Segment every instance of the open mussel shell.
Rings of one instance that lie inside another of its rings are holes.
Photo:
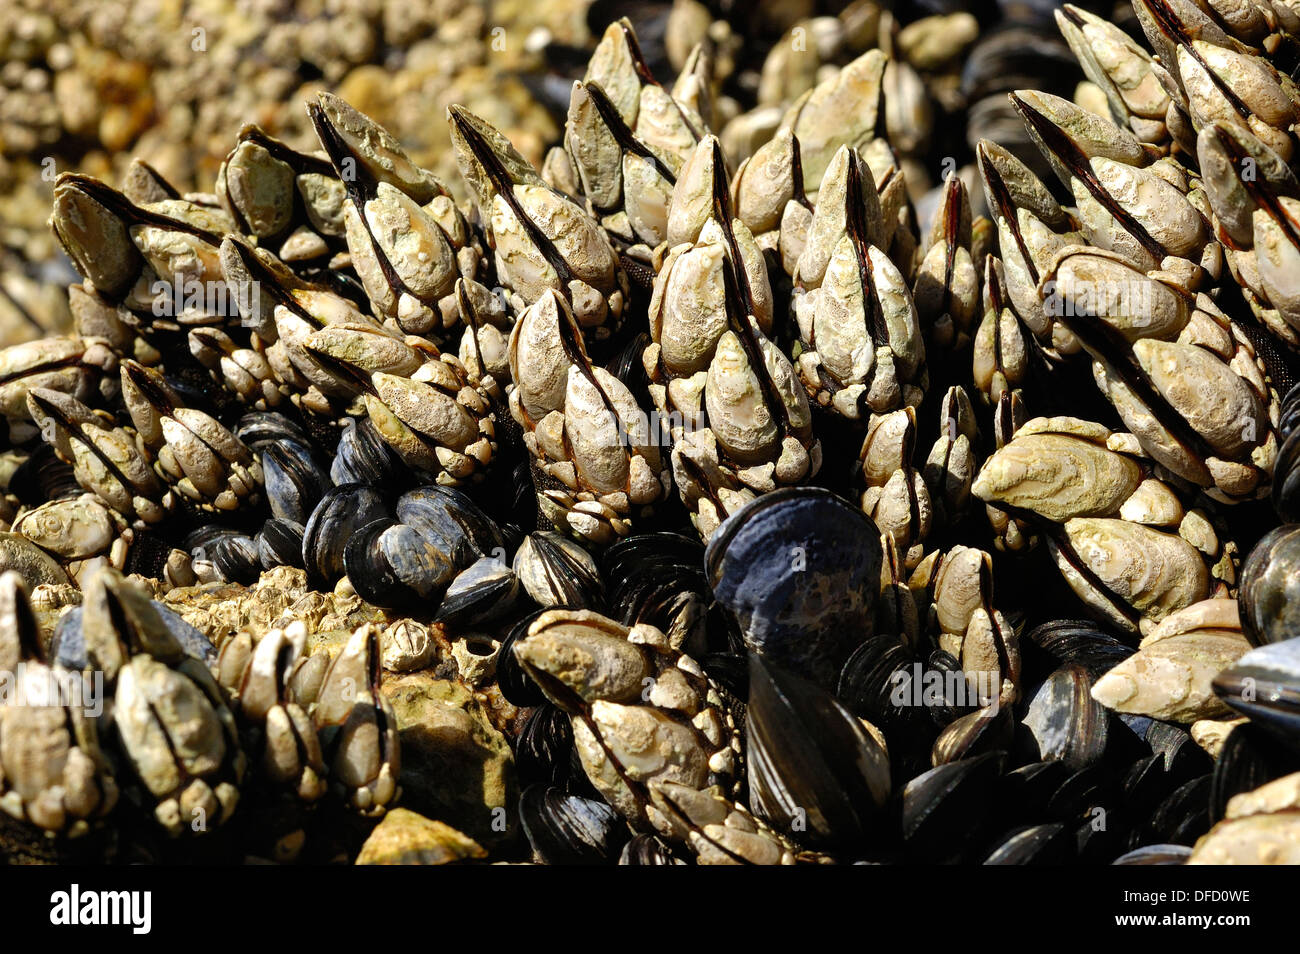
[[[507,558],[505,540],[501,530],[482,509],[460,490],[436,485],[425,485],[406,492],[398,500],[394,511],[398,521],[416,530],[441,552],[459,569],[464,569],[480,558],[491,556],[503,561]]]
[[[1107,709],[1091,697],[1091,690],[1093,681],[1087,669],[1078,662],[1055,669],[1033,694],[1022,722],[1037,749],[1036,756],[1039,760],[1062,760],[1073,770],[1078,770],[1102,759],[1106,751],[1109,735],[1110,716]]]
[[[388,608],[428,606],[438,602],[457,571],[448,558],[414,528],[382,518],[362,527],[350,536],[344,549],[344,569],[357,594],[374,605]]]
[[[452,626],[476,626],[500,619],[513,611],[519,600],[520,587],[518,579],[509,565],[494,557],[483,557],[455,576],[448,587],[433,620]]]
[[[1215,677],[1212,687],[1220,699],[1264,728],[1274,732],[1291,746],[1300,749],[1300,637],[1283,642],[1270,644],[1251,650],[1237,660],[1235,664]]]
[[[1063,823],[1046,823],[1017,830],[1004,837],[982,862],[987,865],[1057,865],[1068,864],[1076,858],[1075,834]]]
[[[329,590],[345,575],[344,554],[351,539],[362,527],[391,516],[383,497],[376,489],[359,484],[343,484],[326,492],[306,523],[303,540],[303,565],[307,572],[309,585],[314,589]]]
[[[751,810],[778,830],[811,847],[857,847],[871,835],[872,823],[888,798],[891,786],[888,756],[879,743],[848,710],[824,689],[751,654],[746,728]]]
[[[576,542],[554,531],[540,531],[526,535],[514,556],[513,571],[531,599],[541,607],[601,610],[604,605],[604,589],[598,566],[590,554]]]
[[[984,837],[999,788],[999,781],[1005,756],[998,751],[941,765],[911,780],[902,791],[902,832],[908,856],[914,860],[935,862],[964,860],[971,847]]]
[[[299,524],[305,523],[326,491],[334,485],[327,470],[323,467],[309,446],[298,441],[286,440],[266,447],[262,452],[262,469],[266,496],[273,516]]]
[[[1133,849],[1115,859],[1111,864],[1119,866],[1171,866],[1183,865],[1191,855],[1192,849],[1186,845],[1168,844],[1155,844]]]
[[[818,488],[787,488],[758,497],[728,518],[711,539],[705,555],[706,573],[716,599],[736,616],[748,647],[781,666],[832,690],[847,658],[872,632],[873,614],[883,560],[877,527],[862,511],[831,492]]]
[[[1281,642],[1300,636],[1300,524],[1290,524],[1272,529],[1252,549],[1241,570],[1241,583],[1238,602],[1243,633],[1254,646]]]
[[[616,862],[626,841],[630,838],[630,832],[619,814],[606,803],[565,793],[555,788],[535,784],[525,789],[520,799],[520,821],[537,860],[547,864],[603,865]]]

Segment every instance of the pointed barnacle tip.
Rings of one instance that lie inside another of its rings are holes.
[[[1091,692],[1092,698],[1108,708],[1119,709],[1137,694],[1139,687],[1135,679],[1128,673],[1112,670],[1097,681]]]

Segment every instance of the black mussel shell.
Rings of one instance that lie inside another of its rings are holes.
[[[1212,779],[1207,775],[1188,782],[1171,793],[1154,811],[1138,836],[1143,843],[1165,843],[1193,845],[1198,838],[1207,832],[1210,826],[1210,810],[1209,799]]]
[[[440,552],[421,534],[411,527],[382,518],[362,527],[350,536],[344,549],[344,570],[357,594],[373,605],[390,608],[434,605],[455,576],[455,568],[444,554]]]
[[[1075,664],[1083,667],[1093,681],[1136,651],[1095,622],[1086,620],[1064,619],[1050,621],[1033,628],[1024,637],[1048,653],[1062,665]]]
[[[642,398],[648,398],[647,379],[642,355],[646,346],[651,343],[650,336],[643,331],[630,338],[626,343],[606,364],[606,370],[616,377],[632,391],[640,403]]]
[[[674,856],[668,846],[656,836],[648,834],[640,834],[633,837],[624,847],[619,860],[619,865],[646,866],[671,865],[685,865],[684,861]]]
[[[1082,864],[1101,864],[1114,857],[1132,844],[1131,833],[1124,824],[1125,818],[1122,808],[1097,806],[1093,810],[1094,814],[1077,825],[1074,830],[1077,859]]]
[[[1057,792],[1073,774],[1063,761],[1032,762],[1006,773],[1000,781],[997,801],[1001,818],[1008,827],[1020,821],[1046,819],[1049,815],[1048,808]]]
[[[520,821],[537,860],[553,865],[568,864],[591,865],[611,864],[617,861],[623,846],[630,837],[630,832],[619,814],[605,803],[565,793],[555,788],[535,784],[525,789],[520,799]]]
[[[877,527],[861,510],[822,488],[788,488],[760,496],[729,517],[716,532],[706,549],[705,568],[715,598],[735,615],[749,647],[777,664],[833,690],[845,662],[854,649],[871,635],[883,557]]]
[[[75,671],[83,670],[89,664],[81,625],[83,609],[80,605],[68,609],[59,618],[46,655],[51,663]],[[217,651],[209,639],[168,606],[157,601],[151,602],[170,632],[190,655],[210,665],[216,661]]]
[[[504,562],[508,557],[501,529],[462,490],[427,484],[407,492],[399,498],[395,510],[398,521],[413,528],[423,535],[459,569],[466,568],[481,557],[494,557]]]
[[[1015,731],[1015,721],[1011,708],[997,706],[974,711],[956,719],[941,731],[935,741],[930,754],[933,766],[995,751],[1007,751],[1011,749]]]
[[[982,863],[988,865],[1059,865],[1071,863],[1075,858],[1076,850],[1074,834],[1066,825],[1059,823],[1048,823],[1017,830],[1004,837]]]
[[[305,530],[302,525],[285,519],[271,518],[265,522],[255,539],[258,554],[263,570],[271,570],[278,566],[302,567],[302,543]]]
[[[609,588],[609,606],[620,611],[619,621],[629,626],[639,622],[655,626],[669,635],[675,645],[681,645],[688,652],[701,652],[706,645],[708,608],[712,600],[702,567],[704,546],[677,533],[657,532],[631,536],[612,545],[601,558],[602,574]]]
[[[281,412],[275,411],[257,411],[247,413],[240,418],[234,430],[235,435],[252,450],[259,453],[270,447],[285,441],[290,441],[309,446],[313,443],[310,435],[301,425]]]
[[[548,701],[536,706],[520,731],[514,750],[516,769],[522,786],[527,787],[534,783],[542,783],[566,791],[572,791],[572,772],[573,736],[571,723],[568,715]]]
[[[841,673],[836,696],[855,714],[881,729],[889,739],[889,750],[896,777],[908,778],[930,767],[931,750],[938,728],[931,719],[927,704],[915,704],[922,686],[916,680],[924,680],[924,666],[909,649],[890,636],[879,634],[867,640],[850,655]]]
[[[1275,528],[1265,535],[1251,551],[1242,568],[1240,576],[1241,583],[1238,602],[1243,633],[1254,646],[1282,642],[1300,635],[1300,525],[1289,525]]]
[[[375,430],[373,425],[368,417],[360,419],[349,418],[345,423],[330,467],[329,476],[335,484],[355,482],[377,487],[390,487],[399,484],[404,469],[400,458]]]
[[[1282,642],[1268,644],[1250,651],[1238,659],[1235,664],[1215,677],[1212,687],[1220,699],[1264,728],[1274,732],[1294,747],[1300,748],[1300,637]]]
[[[1069,775],[1054,792],[1046,807],[1047,816],[1051,819],[1066,822],[1093,822],[1105,819],[1118,803],[1117,787],[1112,773],[1108,766],[1093,764]],[[1105,828],[1105,824],[1098,824],[1098,828]]]
[[[721,690],[742,703],[747,702],[749,689],[749,667],[748,654],[732,653],[710,653],[699,657],[698,662],[708,678]]]
[[[1003,753],[989,753],[939,766],[909,781],[902,793],[902,832],[908,856],[918,861],[947,861],[964,859],[969,849],[983,837],[995,804],[1004,757]]]
[[[262,452],[262,466],[266,496],[273,516],[300,524],[305,523],[325,492],[333,486],[332,480],[309,446],[297,441],[285,440],[266,447]]]
[[[532,600],[542,607],[601,610],[604,605],[603,585],[597,564],[588,552],[576,542],[553,531],[539,531],[526,536],[514,556],[513,571]]]
[[[697,540],[672,531],[659,531],[633,535],[622,539],[611,545],[604,551],[601,562],[605,578],[614,586],[637,576],[651,566],[664,565],[692,570],[703,576],[702,564],[705,547]]]
[[[1181,773],[1184,781],[1211,771],[1211,760],[1203,748],[1196,743],[1187,729],[1177,724],[1153,719],[1145,733],[1144,738],[1152,753],[1163,758],[1165,770],[1169,772]]]
[[[751,654],[746,728],[751,810],[782,832],[811,847],[858,846],[868,838],[872,822],[888,798],[891,786],[888,756],[879,743],[846,708],[824,689]]]
[[[851,654],[841,671],[837,687],[837,697],[856,714],[886,728],[908,715],[920,715],[920,707],[898,705],[898,700],[911,697],[911,682],[915,674],[913,668],[917,661],[910,651],[892,636],[877,635],[864,642]],[[901,685],[903,696],[895,693]]]
[[[74,468],[57,457],[51,444],[42,441],[35,445],[26,459],[15,469],[8,482],[7,491],[17,497],[23,503],[33,507],[45,502],[71,496],[79,496],[83,491],[76,479]]]
[[[1294,432],[1300,422],[1300,383],[1289,388],[1281,402],[1278,429],[1279,435],[1284,440]]]
[[[1155,844],[1134,849],[1115,859],[1111,864],[1122,866],[1147,866],[1184,865],[1193,851],[1189,846],[1174,844]]]
[[[977,692],[967,692],[968,683],[959,661],[945,650],[935,650],[930,655],[922,672],[921,698],[936,728],[944,728],[956,719],[973,711],[976,707],[969,703],[977,697]],[[915,666],[911,676],[915,680]],[[937,697],[932,701],[931,696]]]
[[[255,539],[231,529],[210,525],[198,529],[187,536],[183,544],[194,559],[210,563],[224,581],[247,584],[255,583],[261,574],[262,566]]]
[[[1036,758],[1040,760],[1062,760],[1074,771],[1100,760],[1105,754],[1108,741],[1110,720],[1108,710],[1091,697],[1092,679],[1083,665],[1074,663],[1059,668],[1046,679],[1030,699],[1023,722],[1036,746]]]
[[[1274,469],[1271,497],[1274,509],[1280,518],[1288,524],[1300,521],[1300,431],[1294,430],[1284,439],[1279,449]]]
[[[1139,823],[1145,822],[1160,803],[1166,799],[1185,779],[1173,776],[1164,769],[1163,760],[1160,756],[1151,756],[1136,760],[1124,774],[1119,783],[1124,816]]]
[[[391,515],[381,494],[373,488],[359,484],[343,484],[326,492],[306,523],[303,541],[303,565],[307,572],[309,587],[320,590],[329,590],[345,575],[344,552],[350,540],[360,528]]]
[[[1225,740],[1213,768],[1209,801],[1211,824],[1224,818],[1228,801],[1234,796],[1257,788],[1271,781],[1300,770],[1300,755],[1256,724],[1247,722],[1233,728]]]
[[[450,583],[434,616],[434,621],[457,627],[480,625],[500,619],[514,611],[519,601],[520,586],[517,578],[509,565],[493,557],[483,557],[455,576]]]
[[[529,627],[545,610],[540,609],[526,615],[514,623],[508,631],[499,651],[496,675],[497,683],[505,700],[518,707],[537,706],[547,702],[546,696],[519,663],[513,651],[513,646],[517,641],[526,637]]]

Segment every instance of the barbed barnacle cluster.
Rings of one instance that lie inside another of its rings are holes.
[[[0,708],[0,808],[50,845],[97,844],[107,819],[128,818],[151,857],[166,858],[220,826],[235,857],[728,864],[1293,861],[1300,748],[1295,615],[1297,304],[1300,19],[1291,3],[1135,0],[1129,15],[1071,5],[985,23],[965,12],[911,18],[867,0],[777,26],[770,49],[703,2],[678,0],[653,51],[626,18],[607,25],[562,99],[563,133],[536,163],[487,117],[456,102],[440,117],[460,182],[425,169],[390,131],[337,93],[316,92],[305,107],[318,148],[294,147],[251,122],[236,129],[211,193],[183,193],[142,160],[118,188],[80,172],[57,177],[50,225],[81,278],[67,292],[73,331],[0,349],[0,404],[8,447],[0,459],[0,671],[21,674]],[[1005,76],[1007,44],[1031,36],[1043,75]],[[1080,82],[1062,89],[1056,66],[1073,56]]]

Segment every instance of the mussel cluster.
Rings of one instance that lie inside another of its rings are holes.
[[[565,131],[538,169],[488,120],[456,104],[444,116],[468,202],[411,159],[388,130],[328,91],[306,105],[320,150],[298,151],[252,123],[241,130],[211,193],[182,194],[141,159],[120,189],[72,172],[57,178],[51,226],[83,280],[68,290],[77,333],[1,349],[0,672],[15,688],[0,701],[0,852],[12,857],[255,858],[378,862],[525,861],[554,864],[1107,863],[1300,863],[1300,586],[1300,90],[1300,7],[1290,0],[1144,0],[1086,3],[761,3],[752,17],[735,4],[679,0],[646,23],[602,22],[594,51],[552,48],[545,83]],[[462,768],[500,746],[502,774]]]

